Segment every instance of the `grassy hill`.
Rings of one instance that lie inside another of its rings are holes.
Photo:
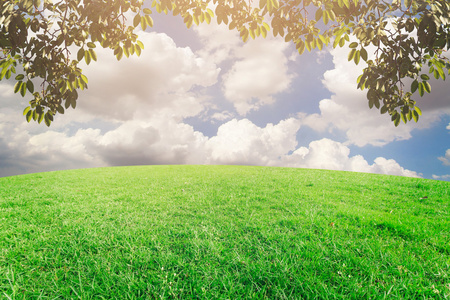
[[[421,299],[450,299],[450,182],[359,173],[281,168],[229,166],[142,166],[64,171],[0,178],[0,298],[11,299]]]

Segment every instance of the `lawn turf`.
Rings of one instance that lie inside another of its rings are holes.
[[[450,297],[450,182],[360,173],[286,168],[232,166],[186,166],[146,166],[88,169],[42,173],[0,178],[0,298],[11,299],[445,299]]]

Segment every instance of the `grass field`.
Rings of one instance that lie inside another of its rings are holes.
[[[450,182],[358,173],[281,168],[225,166],[144,166],[64,171],[0,178],[0,299],[300,299],[450,299]]]

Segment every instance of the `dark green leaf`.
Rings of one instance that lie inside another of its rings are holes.
[[[430,78],[427,74],[423,74],[420,76],[422,80],[426,81],[430,79]]]
[[[360,52],[361,56],[361,58],[365,61],[367,61],[368,57],[368,54],[365,48],[361,48]]]
[[[358,65],[360,61],[360,51],[358,50],[356,50],[354,57],[354,61],[356,65]]]
[[[28,80],[26,84],[26,86],[29,92],[32,93],[34,92],[34,85],[32,81],[30,80]]]
[[[417,90],[419,86],[419,82],[416,80],[414,80],[411,85],[411,93],[413,93]]]
[[[31,121],[33,111],[29,110],[26,114],[26,119],[28,123]]]
[[[416,123],[417,121],[418,123],[419,115],[417,112],[417,111],[412,111],[412,117]]]
[[[394,121],[394,125],[397,127],[398,126],[400,122],[400,117],[401,119],[400,114],[397,113],[395,118]]]

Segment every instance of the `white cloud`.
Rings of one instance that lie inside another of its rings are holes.
[[[242,47],[236,50],[236,54],[237,60],[230,69],[223,77],[223,91],[225,96],[234,106],[237,111],[240,115],[245,115],[251,110],[257,110],[260,106],[271,104],[275,102],[274,95],[288,90],[293,76],[288,69],[288,59],[284,52],[288,48],[288,44],[281,40],[274,38],[269,38],[266,40],[262,39],[250,40]]]
[[[450,166],[450,149],[446,149],[448,150],[446,151],[444,156],[440,157],[437,158],[444,164],[442,165],[449,166]],[[450,124],[445,128],[448,130],[450,130]]]
[[[229,30],[227,25],[223,24],[218,25],[216,20],[214,20],[209,24],[202,23],[198,26],[193,27],[193,29],[197,34],[203,46],[201,50],[195,52],[201,57],[208,61],[214,62],[215,64],[219,64],[234,57],[234,53],[236,49],[240,48],[243,44],[236,30]]]
[[[152,116],[162,113],[184,117],[196,115],[205,107],[200,94],[193,91],[194,87],[206,87],[215,84],[220,70],[215,64],[206,61],[192,52],[190,48],[178,48],[172,39],[165,34],[147,33],[140,32],[140,40],[146,45],[140,57],[134,56],[123,58],[119,63],[108,49],[97,49],[99,60],[95,65],[84,68],[89,79],[89,89],[84,93],[80,94],[78,109],[95,116],[117,120],[146,119]]]
[[[290,151],[295,149],[297,142],[295,136],[300,126],[299,121],[292,118],[284,120],[275,125],[269,124],[264,128],[258,127],[247,119],[240,120],[234,119],[220,126],[216,135],[207,141],[206,146],[209,155],[205,163],[218,164],[238,164],[261,165],[279,165],[279,157],[286,154]]]
[[[97,153],[100,158],[110,165],[160,164],[190,164],[201,163],[204,156],[204,148],[203,146],[207,139],[203,134],[193,129],[192,126],[182,123],[178,123],[174,120],[160,119],[153,119],[150,121],[132,121],[126,122],[115,130],[108,132],[94,141],[90,147],[91,151]]]
[[[215,113],[210,117],[213,123],[216,123],[218,121],[223,121],[231,119],[233,116],[234,115],[230,112],[228,111],[224,111],[222,112],[217,112]]]
[[[236,34],[225,27],[218,32],[214,26],[206,27],[199,26],[196,30],[205,43],[204,48],[195,53],[189,48],[180,48],[165,34],[141,33],[140,38],[146,45],[141,57],[133,57],[117,62],[111,51],[97,48],[99,61],[84,69],[89,78],[89,89],[81,94],[76,111],[70,110],[63,116],[58,116],[50,129],[40,125],[26,123],[21,117],[22,107],[16,102],[0,109],[0,171],[2,175],[49,170],[117,165],[150,164],[239,164],[320,168],[412,176],[419,176],[416,172],[406,170],[393,160],[379,157],[371,165],[361,155],[352,156],[346,144],[326,139],[311,142],[308,147],[297,148],[296,136],[302,124],[321,130],[338,130],[346,132],[349,142],[361,146],[367,144],[382,145],[392,140],[409,138],[411,128],[393,129],[388,120],[377,112],[368,110],[364,94],[355,90],[356,69],[346,61],[346,53],[333,52],[336,70],[328,71],[324,78],[325,86],[336,95],[320,102],[320,113],[282,120],[278,123],[259,126],[247,119],[233,119],[234,111],[221,110],[208,102],[212,97],[206,98],[202,89],[218,83],[219,63],[225,64],[233,60],[222,79],[224,95],[241,115],[275,102],[276,95],[289,89],[293,75],[288,69],[287,44],[278,39],[260,39],[242,44]],[[209,138],[183,121],[187,117],[202,117],[206,107],[215,107],[208,119],[222,122],[216,136]],[[12,86],[2,83],[0,87],[0,96],[13,99]],[[206,42],[207,37],[215,40]]]
[[[433,174],[432,177],[433,179],[438,180],[450,180],[450,174],[444,175],[437,175]]]
[[[286,155],[282,159],[285,166],[292,167],[310,168],[321,169],[339,170],[374,173],[415,177],[421,177],[416,172],[404,169],[394,160],[381,157],[376,158],[371,166],[361,155],[350,156],[350,149],[343,144],[329,139],[321,139],[310,143],[308,148],[304,147],[300,147],[290,155]]]
[[[425,96],[417,101],[424,114],[417,123],[411,122],[395,127],[387,114],[381,116],[378,109],[369,109],[365,91],[357,90],[356,85],[356,79],[362,72],[364,62],[357,65],[347,60],[348,47],[332,49],[330,52],[333,57],[334,69],[325,72],[323,82],[324,86],[333,93],[330,99],[325,99],[319,102],[320,113],[303,116],[302,123],[318,131],[331,130],[338,130],[344,132],[347,138],[347,143],[362,147],[368,144],[382,146],[393,141],[410,139],[412,130],[419,128],[428,128],[443,115],[450,114],[450,105],[446,96],[450,91],[448,85],[440,81],[432,82],[433,86],[432,94]]]
[[[257,110],[260,106],[271,104],[275,102],[274,95],[288,90],[293,76],[288,69],[288,63],[290,58],[286,56],[285,52],[290,46],[280,38],[269,37],[265,39],[260,38],[243,43],[236,30],[230,31],[227,26],[223,24],[219,25],[213,23],[209,25],[201,25],[194,28],[204,47],[196,53],[206,60],[217,64],[232,61],[231,68],[225,70],[222,79],[222,88],[225,98],[232,103],[237,111],[241,115],[245,115],[252,110]]]
[[[239,120],[233,119],[220,126],[216,135],[209,139],[191,126],[163,115],[146,120],[134,120],[121,122],[116,128],[104,130],[94,128],[80,129],[73,132],[67,129],[60,131],[52,129],[33,132],[33,126],[14,117],[0,114],[3,121],[0,131],[2,137],[0,141],[0,171],[3,176],[29,172],[36,172],[63,169],[121,165],[150,164],[238,164],[331,169],[408,176],[420,176],[415,172],[406,170],[393,160],[378,157],[371,166],[361,155],[351,156],[349,148],[341,143],[326,139],[311,142],[309,146],[297,148],[296,134],[300,128],[300,120],[292,118],[281,121],[277,124],[269,124],[264,127],[260,127],[246,119]]]
[[[444,164],[442,165],[449,166],[450,166],[450,149],[448,149],[443,157],[438,157],[438,159]]]

